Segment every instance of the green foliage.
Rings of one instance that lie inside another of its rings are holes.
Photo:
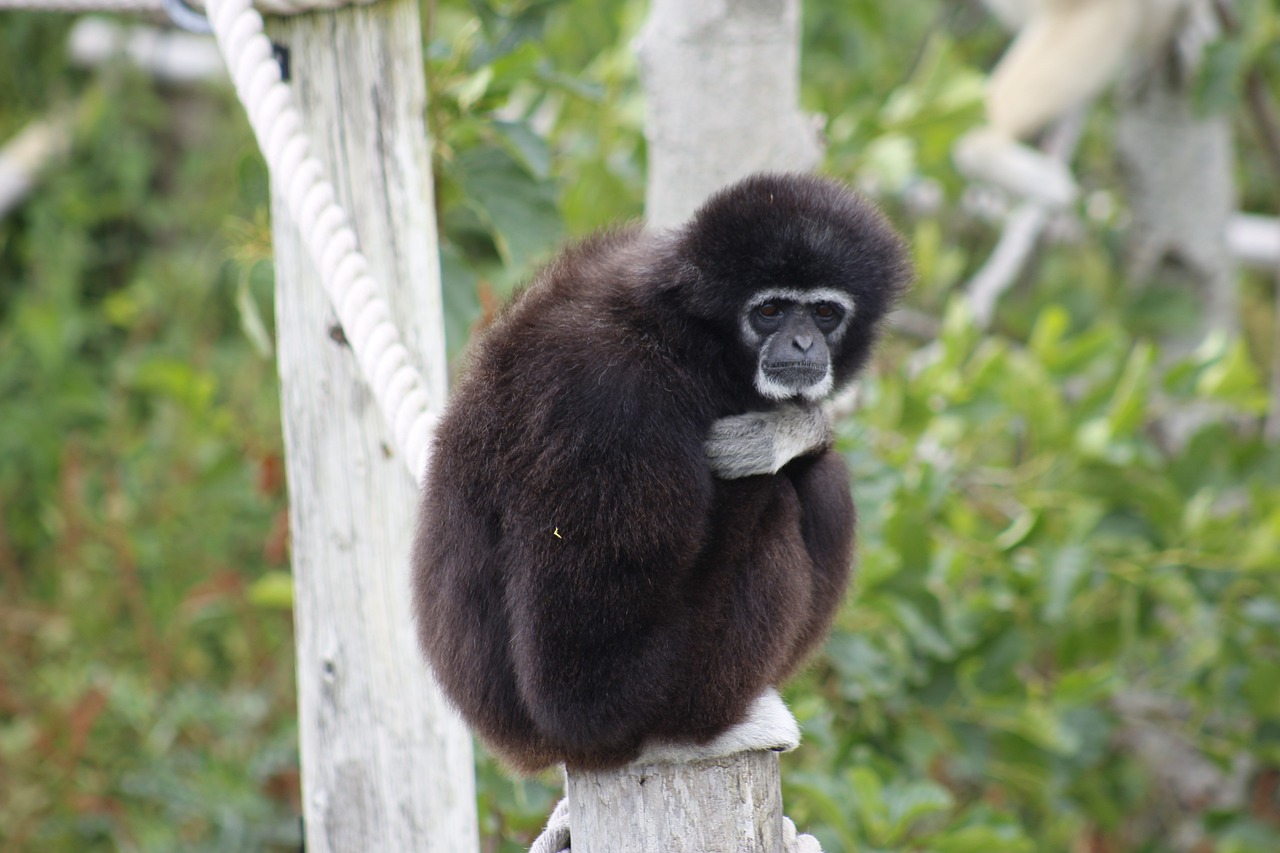
[[[919,276],[910,305],[940,320],[936,341],[889,340],[841,431],[861,513],[858,581],[821,656],[788,692],[807,739],[783,764],[787,812],[829,852],[1150,851],[1169,849],[1172,826],[1189,819],[1223,853],[1280,850],[1274,786],[1280,761],[1280,456],[1257,440],[1272,322],[1271,283],[1246,279],[1244,336],[1209,340],[1180,361],[1161,351],[1161,333],[1185,321],[1188,306],[1135,288],[1119,273],[1120,216],[1090,218],[1074,245],[1046,249],[1027,285],[1004,298],[991,335],[976,331],[953,292],[986,256],[995,236],[956,205],[965,188],[950,165],[951,143],[981,117],[981,81],[1006,40],[971,4],[858,2],[806,8],[803,100],[828,118],[829,171],[874,187],[913,245]],[[224,92],[163,92],[119,67],[89,76],[64,67],[65,18],[6,13],[0,35],[0,132],[7,136],[47,109],[74,110],[73,154],[0,229],[0,849],[258,850],[296,848],[299,838],[287,534],[274,368],[266,177],[236,103]],[[640,214],[644,175],[643,114],[630,44],[647,10],[635,0],[440,0],[427,11],[429,100],[450,353],[565,239]],[[1132,695],[1158,697],[1173,709],[1164,724],[1192,754],[1224,768],[1243,754],[1254,762],[1249,800],[1226,807],[1173,802],[1119,706]],[[514,781],[480,753],[477,789],[486,850],[526,850],[558,795],[556,776]],[[1280,72],[1274,3],[1242,2],[1243,34],[1213,47],[1201,75],[1202,104],[1238,113],[1245,69]],[[1266,211],[1276,195],[1247,136],[1240,161],[1246,206]],[[1087,185],[1109,187],[1114,171],[1105,139],[1085,144],[1075,167]],[[941,189],[937,209],[907,211],[898,199],[926,181]],[[1161,424],[1195,413],[1183,443],[1169,443]]]
[[[498,304],[555,251],[568,234],[581,234],[603,223],[638,216],[643,177],[638,98],[626,33],[638,25],[638,8],[618,1],[600,3],[583,0],[455,0],[434,5],[428,38],[429,121],[434,137],[448,343],[451,356],[457,354],[475,326],[487,322]]]
[[[50,42],[38,39],[28,47],[11,46],[0,66],[17,76],[42,67],[51,83],[24,91],[34,107],[55,108],[60,90],[78,99],[71,156],[0,229],[0,587],[0,848],[7,850],[256,850],[297,848],[297,757],[289,614],[257,607],[246,591],[258,576],[285,568],[285,514],[274,365],[245,343],[234,297],[270,322],[270,276],[250,258],[251,218],[265,203],[265,179],[236,102],[226,93],[161,94],[149,83],[118,67],[82,83],[42,60]],[[7,16],[4,33],[63,33],[63,18]],[[242,262],[226,262],[230,234],[240,236]]]
[[[818,665],[793,693],[808,739],[796,761],[810,772],[785,775],[791,816],[815,828],[828,850],[972,849],[1067,850],[1083,836],[1104,830],[1132,850],[1131,817],[1161,807],[1149,785],[1128,782],[1149,772],[1126,750],[1114,699],[1132,691],[1156,691],[1188,703],[1184,735],[1215,759],[1244,752],[1274,763],[1279,756],[1280,683],[1273,679],[1280,636],[1268,615],[1280,607],[1280,544],[1275,527],[1280,507],[1280,460],[1254,439],[1241,438],[1221,421],[1204,429],[1180,453],[1161,450],[1148,429],[1154,411],[1221,398],[1196,381],[1187,393],[1165,387],[1153,376],[1154,349],[1107,322],[1074,320],[1061,305],[1045,305],[1025,346],[1000,338],[978,339],[960,308],[950,311],[937,344],[913,356],[911,371],[883,369],[865,384],[856,430],[842,437],[852,460],[863,522],[859,582]],[[1202,352],[1170,374],[1237,373],[1244,401],[1258,392],[1255,374],[1236,369],[1238,346]],[[996,823],[1003,841],[987,838]]]

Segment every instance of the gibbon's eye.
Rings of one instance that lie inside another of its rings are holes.
[[[819,319],[828,321],[837,319],[840,315],[839,309],[834,304],[823,302],[818,304],[813,308],[814,313]]]
[[[769,301],[763,304],[757,309],[759,315],[765,318],[772,319],[778,317],[782,312],[781,306],[776,302]]]

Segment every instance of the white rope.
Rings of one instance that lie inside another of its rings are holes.
[[[392,430],[394,445],[416,480],[425,474],[430,435],[436,417],[422,377],[416,369],[393,321],[390,308],[370,274],[368,264],[321,164],[311,153],[310,143],[265,33],[261,16],[248,0],[206,0],[206,9],[216,40],[276,185],[302,233],[303,241],[333,305],[363,375]],[[71,12],[109,9],[117,11],[162,11],[162,0],[0,0],[0,10],[21,8]],[[349,5],[349,0],[255,0],[262,9],[283,14]]]
[[[109,12],[143,14],[164,14],[162,0],[0,0],[0,10],[34,10],[75,14],[93,12]],[[255,0],[254,6],[263,12],[275,15],[291,15],[319,9],[334,9],[352,5],[363,5],[376,0]],[[207,3],[191,2],[192,7],[208,6]]]
[[[264,156],[274,185],[278,188],[302,234],[303,241],[329,295],[347,339],[379,407],[393,431],[395,445],[416,480],[424,475],[434,418],[424,380],[413,365],[392,318],[391,310],[369,272],[369,263],[361,253],[345,212],[336,204],[334,187],[324,178],[325,170],[313,155],[289,87],[284,84],[260,15],[247,0],[209,0],[207,7],[215,37]]]

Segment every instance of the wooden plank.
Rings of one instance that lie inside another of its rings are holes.
[[[477,851],[478,847],[471,741],[466,729],[439,694],[416,647],[410,607],[408,561],[418,490],[403,461],[392,454],[389,428],[364,384],[277,187],[273,191],[280,377],[291,511],[301,751],[306,848],[311,853],[363,851]],[[406,344],[417,355],[433,400],[444,400],[446,373],[428,141],[424,124],[425,96],[418,10],[415,0],[389,0],[374,5],[270,21],[271,38],[287,49],[291,83],[316,156],[326,165],[376,278],[387,292]]]

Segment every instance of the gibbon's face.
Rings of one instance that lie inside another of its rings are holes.
[[[822,400],[833,391],[835,380],[831,359],[852,319],[855,307],[849,294],[835,289],[820,288],[811,290],[772,289],[759,292],[746,303],[740,318],[740,327],[745,343],[757,353],[757,364],[754,380],[756,390],[767,399],[784,400],[799,397],[811,402]]]

